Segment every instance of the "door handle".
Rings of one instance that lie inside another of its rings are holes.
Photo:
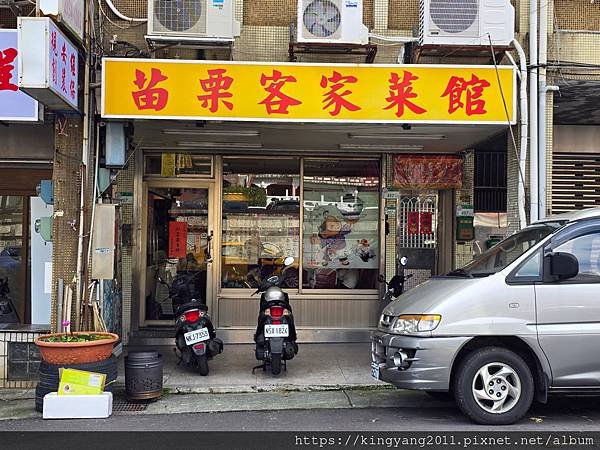
[[[205,257],[206,263],[211,263],[212,261],[212,248],[213,232],[211,229],[210,233],[208,233],[206,237],[207,241],[207,246],[205,250]]]

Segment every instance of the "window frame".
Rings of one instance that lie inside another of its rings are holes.
[[[548,274],[549,267],[545,262],[545,258],[555,251],[555,249],[569,242],[589,235],[596,234],[600,237],[600,219],[596,218],[582,221],[578,224],[572,227],[568,227],[564,232],[552,239],[544,248],[544,258],[542,262],[542,270],[543,274],[541,283],[546,284],[600,284],[600,275],[596,281],[588,280],[578,280],[577,277],[579,274],[570,279],[558,281],[553,281],[549,279]]]

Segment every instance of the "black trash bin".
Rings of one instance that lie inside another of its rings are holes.
[[[125,374],[126,394],[129,399],[136,400],[150,400],[159,398],[162,394],[163,382],[163,359],[161,353],[154,351],[145,351],[141,352],[131,352],[125,359]]]

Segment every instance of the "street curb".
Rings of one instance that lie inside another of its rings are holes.
[[[379,391],[396,390],[394,386],[388,384],[374,385],[355,384],[319,385],[295,385],[291,384],[254,385],[222,386],[205,387],[183,386],[169,386],[167,382],[163,389],[168,394],[232,394],[273,392],[277,393],[292,392],[312,392],[335,391]],[[125,391],[125,385],[121,383],[115,383],[115,389],[121,391]]]

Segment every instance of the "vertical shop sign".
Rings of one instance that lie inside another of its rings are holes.
[[[18,45],[18,30],[0,30],[0,120],[5,121],[38,121],[38,113],[39,107],[37,101],[18,89],[18,80],[19,76],[18,67],[18,60],[19,56]]]
[[[161,153],[161,177],[174,177],[176,174],[176,153]]]
[[[19,47],[21,54],[19,61],[19,88],[46,105],[50,108],[61,110],[66,107],[78,110],[79,68],[78,49],[60,30],[56,24],[49,18],[35,17],[18,17]]]
[[[187,222],[170,221],[169,224],[169,239],[168,258],[181,258],[186,256],[187,252]]]

